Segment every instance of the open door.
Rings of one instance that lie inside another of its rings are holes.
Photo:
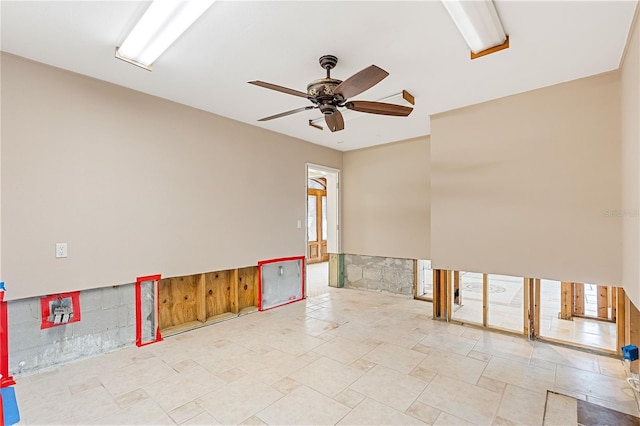
[[[327,183],[327,179],[323,177],[311,177],[308,179],[307,200],[307,212],[308,216],[307,221],[308,244],[307,259],[308,264],[328,261],[327,240]]]

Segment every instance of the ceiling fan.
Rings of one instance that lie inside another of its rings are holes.
[[[262,87],[300,97],[306,98],[314,104],[263,118],[257,121],[266,121],[313,109],[318,109],[324,114],[325,122],[332,132],[344,130],[344,120],[339,108],[346,108],[350,110],[374,114],[397,116],[407,116],[412,112],[413,108],[405,106],[381,102],[365,101],[349,101],[348,99],[361,93],[372,87],[388,76],[388,73],[375,65],[371,65],[343,81],[331,78],[330,72],[336,65],[339,59],[332,55],[325,55],[319,58],[320,65],[326,70],[326,78],[313,81],[307,85],[307,93],[261,81],[250,81],[249,83]]]

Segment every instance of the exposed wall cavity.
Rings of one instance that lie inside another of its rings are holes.
[[[344,287],[406,295],[413,295],[413,289],[415,276],[414,269],[414,261],[411,259],[405,259],[371,256],[366,256],[350,254],[344,254]]]
[[[51,328],[41,329],[40,297],[23,299],[8,302],[9,353],[9,370],[11,374],[18,375],[64,363],[90,357],[135,343],[135,325],[134,284],[125,285],[82,291],[80,297],[81,321]]]

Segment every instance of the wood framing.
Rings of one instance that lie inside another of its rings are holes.
[[[573,311],[573,315],[583,316],[585,315],[584,302],[584,284],[580,283],[573,283],[574,289],[574,298]]]
[[[572,282],[561,282],[561,310],[559,314],[559,318],[566,320],[571,320],[573,315],[574,291],[574,286]]]
[[[541,285],[541,280],[537,278],[533,280],[534,294],[534,302],[533,311],[534,315],[533,324],[533,335],[536,339],[540,334],[540,307]]]
[[[605,286],[598,285],[596,286],[597,298],[597,317],[601,319],[610,319],[609,316],[609,287]]]
[[[454,271],[453,274],[453,303],[459,305],[463,304],[462,303],[462,295],[460,289],[460,272],[458,271]]]
[[[523,314],[523,322],[524,326],[523,330],[523,334],[528,337],[532,337],[531,334],[532,326],[531,322],[533,309],[531,303],[532,298],[530,293],[531,289],[530,278],[523,278],[523,307],[524,305]]]
[[[449,294],[449,285],[451,277],[451,271],[443,270],[434,270],[433,295],[433,313],[434,319],[451,320],[451,306]]]
[[[622,355],[621,347],[626,345],[625,340],[625,317],[626,319],[625,310],[625,294],[624,289],[620,287],[616,288],[611,288],[615,294],[616,326],[616,338],[617,342],[616,347],[616,351],[618,355]]]
[[[488,323],[488,274],[483,274],[483,289],[482,287],[483,293],[483,326],[487,327]]]

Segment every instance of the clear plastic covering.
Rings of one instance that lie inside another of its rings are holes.
[[[261,270],[262,293],[261,296],[261,310],[268,309],[298,300],[303,299],[303,265],[304,259],[288,260],[270,263],[265,263],[260,266]]]

